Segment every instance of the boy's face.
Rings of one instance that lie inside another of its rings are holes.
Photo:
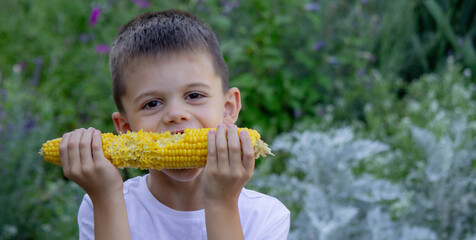
[[[165,59],[158,59],[144,58],[133,61],[126,70],[125,78],[126,92],[122,98],[125,114],[114,113],[113,117],[117,132],[136,131],[141,130],[160,133],[168,130],[172,133],[181,132],[186,128],[215,128],[219,123],[230,124],[235,123],[240,109],[240,94],[238,89],[232,88],[224,95],[220,77],[216,75],[208,55],[199,53],[190,55],[182,54]],[[191,177],[195,175],[192,168]]]

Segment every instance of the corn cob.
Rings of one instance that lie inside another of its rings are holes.
[[[184,133],[174,134],[167,132],[161,134],[152,132],[148,133],[141,130],[138,132],[128,132],[127,134],[115,135],[111,133],[106,133],[102,134],[102,145],[105,157],[115,166],[121,168],[128,167],[146,169],[173,169],[196,168],[205,167],[207,156],[207,133],[213,128],[203,128],[201,129],[185,129]],[[59,152],[60,137],[43,143],[40,153],[44,158],[45,161],[60,165]],[[270,149],[267,144],[260,139],[260,134],[255,130],[244,128],[239,128],[237,132],[246,131],[249,133],[255,152],[255,158],[272,154]]]

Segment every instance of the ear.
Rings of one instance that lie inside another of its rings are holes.
[[[229,89],[225,95],[225,103],[224,116],[223,123],[227,125],[232,124],[233,124],[237,121],[241,107],[241,101],[240,92],[238,88],[234,87]]]
[[[131,131],[130,124],[129,125],[127,118],[124,116],[126,115],[119,112],[114,112],[112,115],[112,119],[113,119],[116,130],[118,134],[127,133],[127,131]]]

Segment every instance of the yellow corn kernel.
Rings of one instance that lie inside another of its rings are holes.
[[[166,132],[161,134],[152,132],[148,133],[141,130],[138,132],[129,132],[125,134],[117,135],[110,133],[106,133],[102,134],[102,145],[105,157],[115,166],[121,168],[128,167],[146,169],[171,169],[198,168],[206,166],[207,152],[207,132],[215,128],[206,128],[202,129],[185,129],[183,134],[173,134]],[[62,138],[56,138],[43,144],[40,153],[44,158],[45,161],[60,165],[59,152],[59,144]],[[272,154],[270,147],[260,139],[260,135],[256,130],[245,128],[238,128],[238,132],[247,131],[251,138],[255,152],[255,158]]]

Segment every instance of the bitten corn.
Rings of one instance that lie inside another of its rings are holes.
[[[162,134],[152,132],[148,133],[141,130],[138,132],[128,132],[127,134],[115,135],[111,133],[106,133],[102,134],[102,145],[105,157],[115,166],[121,168],[128,167],[146,169],[174,169],[197,168],[206,166],[207,152],[207,133],[213,128],[204,128],[200,129],[185,129],[183,134],[171,134],[169,131]],[[60,137],[43,143],[40,153],[44,158],[45,161],[60,165],[59,152]],[[272,154],[270,149],[267,144],[260,139],[260,135],[256,130],[245,128],[239,128],[238,131],[248,131],[255,151],[255,158]]]

